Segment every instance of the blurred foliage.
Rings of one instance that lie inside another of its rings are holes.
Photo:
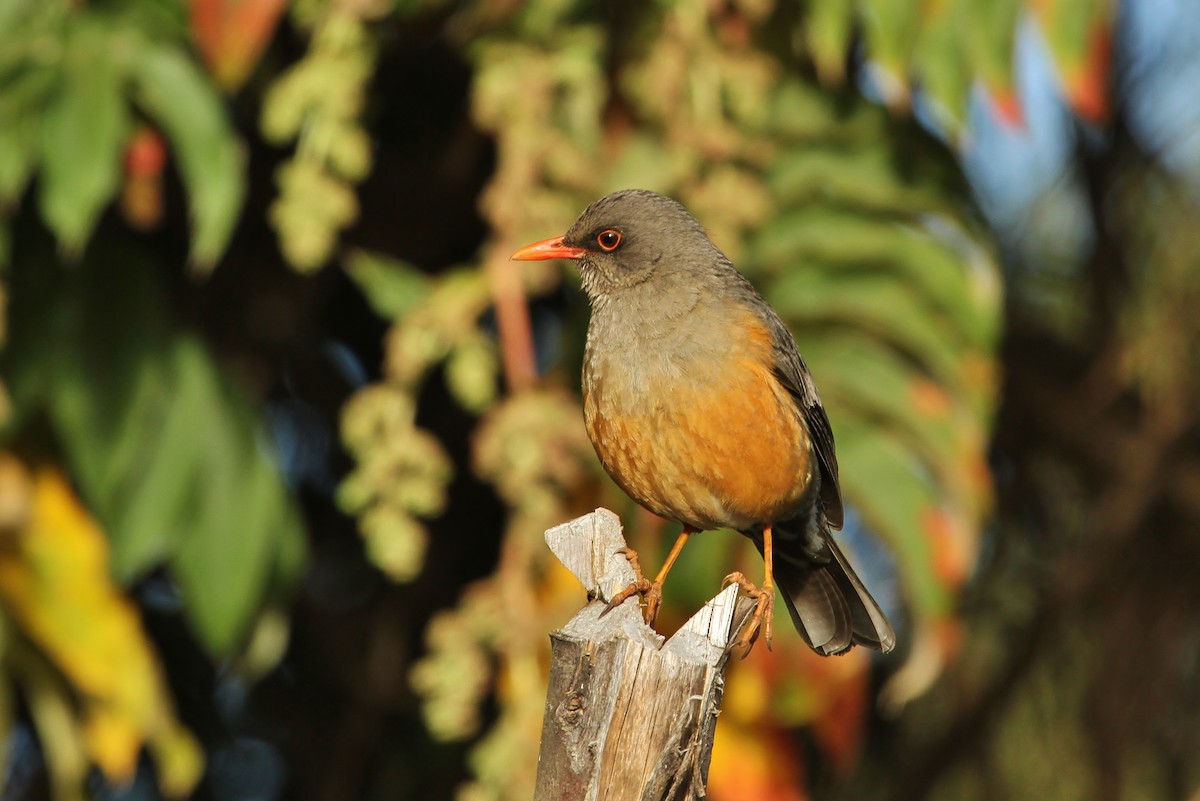
[[[238,646],[270,583],[294,581],[304,552],[300,524],[272,465],[256,441],[253,414],[245,399],[228,386],[201,342],[166,318],[162,291],[144,264],[127,254],[123,261],[95,260],[69,276],[55,276],[55,265],[17,274],[11,342],[2,359],[10,383],[15,407],[11,427],[19,442],[20,432],[48,425],[73,476],[92,505],[112,541],[114,577],[129,583],[165,562],[179,583],[195,633],[215,655],[228,655]]]
[[[1009,388],[997,444],[1019,469],[1001,491],[999,524],[1005,534],[964,603],[973,631],[938,691],[914,702],[896,732],[895,745],[871,760],[847,792],[863,798],[1187,798],[1199,787],[1196,677],[1200,670],[1194,614],[1200,595],[1195,572],[1198,469],[1193,439],[1197,426],[1197,321],[1193,311],[1200,291],[1200,239],[1184,221],[1196,214],[1196,191],[1134,151],[1127,139],[1118,145],[1117,170],[1079,163],[1104,190],[1104,214],[1092,217],[1104,246],[1074,264],[1075,283],[1054,289],[1040,280],[1014,281]],[[1056,291],[1073,294],[1082,311],[1059,320],[1048,317],[1044,306]],[[886,774],[900,789],[878,789],[878,778]],[[1112,292],[1121,298],[1113,307],[1102,299]]]
[[[975,88],[983,91],[1002,120],[1020,125],[1022,114],[1014,67],[1015,41],[1021,25],[1033,23],[1049,47],[1064,98],[1073,110],[1086,119],[1101,123],[1108,118],[1112,31],[1116,3],[1099,0],[996,0],[982,3],[971,0],[941,0],[931,3],[914,0],[811,0],[804,30],[808,51],[823,82],[835,85],[846,80],[846,44],[861,30],[865,61],[864,67],[870,88],[888,107],[903,108],[916,103],[940,133],[955,140],[968,131],[968,101]]]
[[[68,256],[82,252],[103,210],[121,186],[123,158],[139,117],[147,118],[165,133],[187,189],[193,227],[191,258],[197,266],[208,270],[225,248],[239,214],[245,189],[241,148],[229,125],[217,92],[187,49],[182,8],[118,4],[83,13],[64,0],[36,3],[19,0],[0,2],[0,25],[4,38],[0,59],[0,228],[7,228],[7,213],[36,174],[40,212]]]
[[[246,644],[264,604],[279,597],[296,579],[305,559],[302,523],[258,437],[252,409],[241,392],[233,390],[202,342],[166,317],[166,294],[143,260],[127,250],[123,259],[89,257],[70,273],[52,259],[31,260],[13,274],[10,342],[0,358],[12,395],[12,411],[5,427],[6,441],[21,452],[39,453],[39,465],[12,468],[33,477],[7,486],[8,502],[30,509],[28,525],[14,526],[0,584],[13,635],[15,665],[11,678],[31,697],[31,713],[52,764],[56,798],[76,798],[87,761],[95,762],[114,783],[132,780],[143,744],[157,757],[159,785],[167,796],[185,796],[196,781],[203,761],[192,738],[176,724],[153,650],[141,632],[134,607],[112,580],[128,585],[165,565],[174,580],[193,633],[215,658],[229,657]],[[91,511],[81,509],[61,473],[67,469]],[[61,683],[36,675],[50,664],[64,677]],[[81,711],[64,718],[56,710],[76,707],[75,696],[85,699]]]
[[[134,781],[143,748],[154,757],[158,788],[168,797],[188,796],[201,776],[205,758],[194,738],[177,720],[162,668],[125,588],[163,566],[170,572],[193,633],[214,658],[227,658],[249,643],[264,604],[278,601],[300,573],[305,549],[300,519],[261,440],[258,412],[229,379],[196,334],[171,319],[169,294],[145,248],[124,248],[97,235],[107,206],[116,201],[132,226],[152,230],[162,219],[167,154],[183,186],[191,227],[188,262],[209,271],[229,244],[246,192],[243,151],[218,91],[192,54],[182,5],[118,3],[84,7],[64,2],[33,3],[9,0],[0,4],[0,238],[10,311],[5,320],[3,437],[6,449],[6,504],[25,513],[5,521],[1,593],[4,636],[0,650],[7,677],[19,691],[46,756],[54,798],[81,798],[91,763],[115,786]],[[27,192],[36,193],[38,215],[58,242],[58,258],[32,236],[11,236]],[[7,703],[0,740],[10,742],[13,708]]]
[[[0,263],[4,264],[0,492],[0,726],[35,729],[55,799],[82,798],[90,764],[112,783],[137,781],[141,749],[151,753],[160,795],[186,796],[217,747],[184,728],[173,667],[138,621],[143,581],[166,580],[205,662],[230,683],[271,670],[284,651],[281,611],[306,564],[303,516],[264,423],[273,396],[302,384],[295,363],[264,379],[260,342],[309,323],[279,286],[345,278],[387,329],[380,354],[336,407],[349,468],[315,478],[305,520],[324,520],[322,502],[356,518],[366,559],[405,594],[404,629],[357,651],[336,630],[291,645],[284,684],[320,657],[318,686],[347,685],[351,719],[390,673],[410,730],[402,769],[419,771],[427,754],[465,753],[461,800],[528,798],[532,790],[550,631],[582,603],[578,586],[544,551],[542,531],[599,504],[617,508],[648,565],[670,537],[605,479],[583,431],[576,393],[583,299],[557,264],[511,265],[516,246],[562,232],[588,202],[609,190],[641,185],[684,202],[791,325],[830,410],[851,515],[845,540],[899,627],[899,654],[819,659],[788,634],[733,669],[709,781],[713,799],[807,798],[812,788],[849,787],[867,797],[985,797],[982,775],[999,797],[1090,797],[1088,754],[1110,757],[1149,787],[1195,787],[1114,743],[1111,731],[1143,731],[1103,669],[1137,685],[1139,664],[1102,636],[1106,622],[1155,627],[1164,665],[1190,665],[1178,615],[1105,603],[1104,582],[1149,526],[1187,564],[1188,540],[1153,503],[1187,507],[1195,471],[1164,472],[1191,430],[1196,397],[1177,367],[1195,362],[1193,198],[1146,164],[1125,164],[1108,176],[1077,172],[1111,201],[1082,200],[1100,230],[1094,272],[1083,271],[1050,212],[1029,226],[1062,264],[1002,288],[995,247],[959,168],[977,106],[1014,132],[1027,123],[1013,59],[1022,31],[1043,41],[1064,106],[1090,125],[1111,120],[1115,4],[1103,0],[677,1],[648,4],[539,0],[523,3],[356,0],[104,0],[88,4],[0,0]],[[439,180],[460,174],[472,136],[487,137],[487,186],[464,188],[486,231],[437,263],[414,263],[388,238],[358,229],[417,228],[441,214]],[[756,556],[741,538],[713,533],[690,545],[666,589],[663,628],[684,620],[732,568],[757,571]],[[438,57],[458,59],[468,120],[434,121],[407,107]],[[1027,483],[999,499],[1004,537],[988,540],[996,483],[988,459],[1001,389],[1001,357],[1009,368],[1000,467]],[[1071,545],[1100,542],[1094,557],[1061,591],[1042,584]],[[293,619],[302,621],[335,582],[319,558]],[[1144,731],[1168,762],[1195,745],[1179,722],[1168,737]],[[1000,348],[1003,312],[1020,336],[1036,331],[1027,361]],[[498,521],[457,505],[476,486],[503,507]],[[337,793],[295,779],[295,797],[358,797],[338,769]],[[201,286],[179,276],[182,261],[207,272],[233,242],[227,266]],[[1060,374],[1028,373],[1028,362],[1074,348]],[[427,171],[418,135],[427,124],[444,160]],[[1197,600],[1177,586],[1153,596],[1175,611]],[[995,755],[976,773],[958,741]],[[1163,688],[1186,687],[1186,668],[1163,668]],[[1146,688],[1133,697],[1163,715],[1169,705]],[[878,709],[900,718],[881,747]],[[1053,744],[1069,755],[1070,771],[1045,760]],[[1131,583],[1152,597],[1150,573],[1132,569]],[[1080,733],[1078,719],[1100,720],[1102,735]],[[417,155],[389,165],[396,140]],[[798,750],[793,732],[802,726],[815,749]],[[316,712],[322,744],[339,736]],[[384,75],[398,51],[406,72]],[[299,737],[295,753],[325,753]]]
[[[433,282],[407,266],[374,254],[358,252],[350,257],[345,267],[379,313],[401,319],[389,334],[383,369],[388,382],[363,389],[347,403],[343,417],[342,437],[358,464],[340,486],[339,503],[346,512],[359,515],[363,534],[375,562],[397,580],[412,580],[421,570],[427,534],[417,518],[437,516],[444,510],[446,485],[451,477],[451,462],[438,440],[415,425],[417,390],[431,368],[445,361],[445,377],[456,399],[469,411],[479,411],[494,401],[496,362],[493,344],[477,327],[490,302],[486,284],[478,272],[466,270],[450,272]]]

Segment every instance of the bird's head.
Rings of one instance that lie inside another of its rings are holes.
[[[693,277],[700,282],[716,262],[727,264],[726,259],[709,239],[700,223],[680,204],[671,198],[646,190],[619,190],[590,204],[564,235],[534,243],[519,250],[510,257],[517,260],[573,259],[579,264],[583,287],[593,301],[639,286],[662,286],[663,280],[678,283],[678,279]]]

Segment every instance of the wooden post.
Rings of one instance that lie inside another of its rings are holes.
[[[753,611],[754,602],[732,585],[720,592],[667,641],[644,624],[636,597],[601,617],[606,601],[635,578],[626,558],[616,551],[625,545],[618,517],[606,509],[599,510],[546,532],[547,545],[588,590],[589,602],[564,628],[552,634],[552,658],[534,801],[651,801],[704,798],[716,720],[720,710],[729,645],[734,642]]]

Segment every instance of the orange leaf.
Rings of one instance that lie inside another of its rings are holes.
[[[190,0],[192,36],[200,53],[219,84],[228,90],[233,90],[241,86],[255,65],[274,32],[285,5],[284,0]]]
[[[968,548],[960,522],[942,508],[928,508],[922,515],[923,527],[929,539],[933,555],[935,572],[941,581],[950,586],[958,587],[965,581],[967,572],[973,560],[972,555],[968,553]]]
[[[1109,80],[1112,46],[1112,30],[1106,22],[1099,22],[1091,28],[1085,59],[1080,69],[1073,74],[1064,76],[1067,97],[1074,110],[1090,122],[1103,124],[1108,118],[1110,109],[1109,94]]]
[[[1016,130],[1024,127],[1024,117],[1023,108],[1019,97],[1013,86],[1009,86],[988,88],[984,90],[997,119],[1008,129]]]
[[[934,381],[926,378],[918,378],[912,382],[910,389],[910,399],[916,411],[927,418],[940,418],[948,416],[952,410],[951,400],[948,393],[941,385]]]
[[[1109,87],[1112,53],[1113,4],[1099,0],[1039,0],[1031,7],[1048,43],[1065,99],[1080,116],[1094,123],[1103,123],[1110,113]]]
[[[804,772],[799,750],[790,743],[785,735],[761,724],[744,726],[724,724],[717,726],[707,786],[708,797],[715,801],[808,801],[802,787]]]

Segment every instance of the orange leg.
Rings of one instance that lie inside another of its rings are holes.
[[[663,565],[653,581],[648,581],[642,574],[639,560],[636,552],[629,548],[622,548],[617,552],[624,554],[629,561],[637,576],[636,580],[615,595],[606,606],[606,613],[634,595],[641,595],[645,600],[644,619],[648,626],[653,624],[662,601],[662,586],[668,573],[691,535],[697,532],[685,527],[676,540]]]
[[[775,588],[773,578],[773,559],[772,526],[766,525],[763,530],[764,581],[760,590],[740,572],[730,573],[724,580],[725,585],[737,583],[745,593],[757,597],[757,604],[753,616],[743,630],[743,634],[735,644],[735,647],[744,647],[746,651],[743,657],[748,654],[761,631],[764,635],[769,651],[772,643],[773,609],[775,596]]]

